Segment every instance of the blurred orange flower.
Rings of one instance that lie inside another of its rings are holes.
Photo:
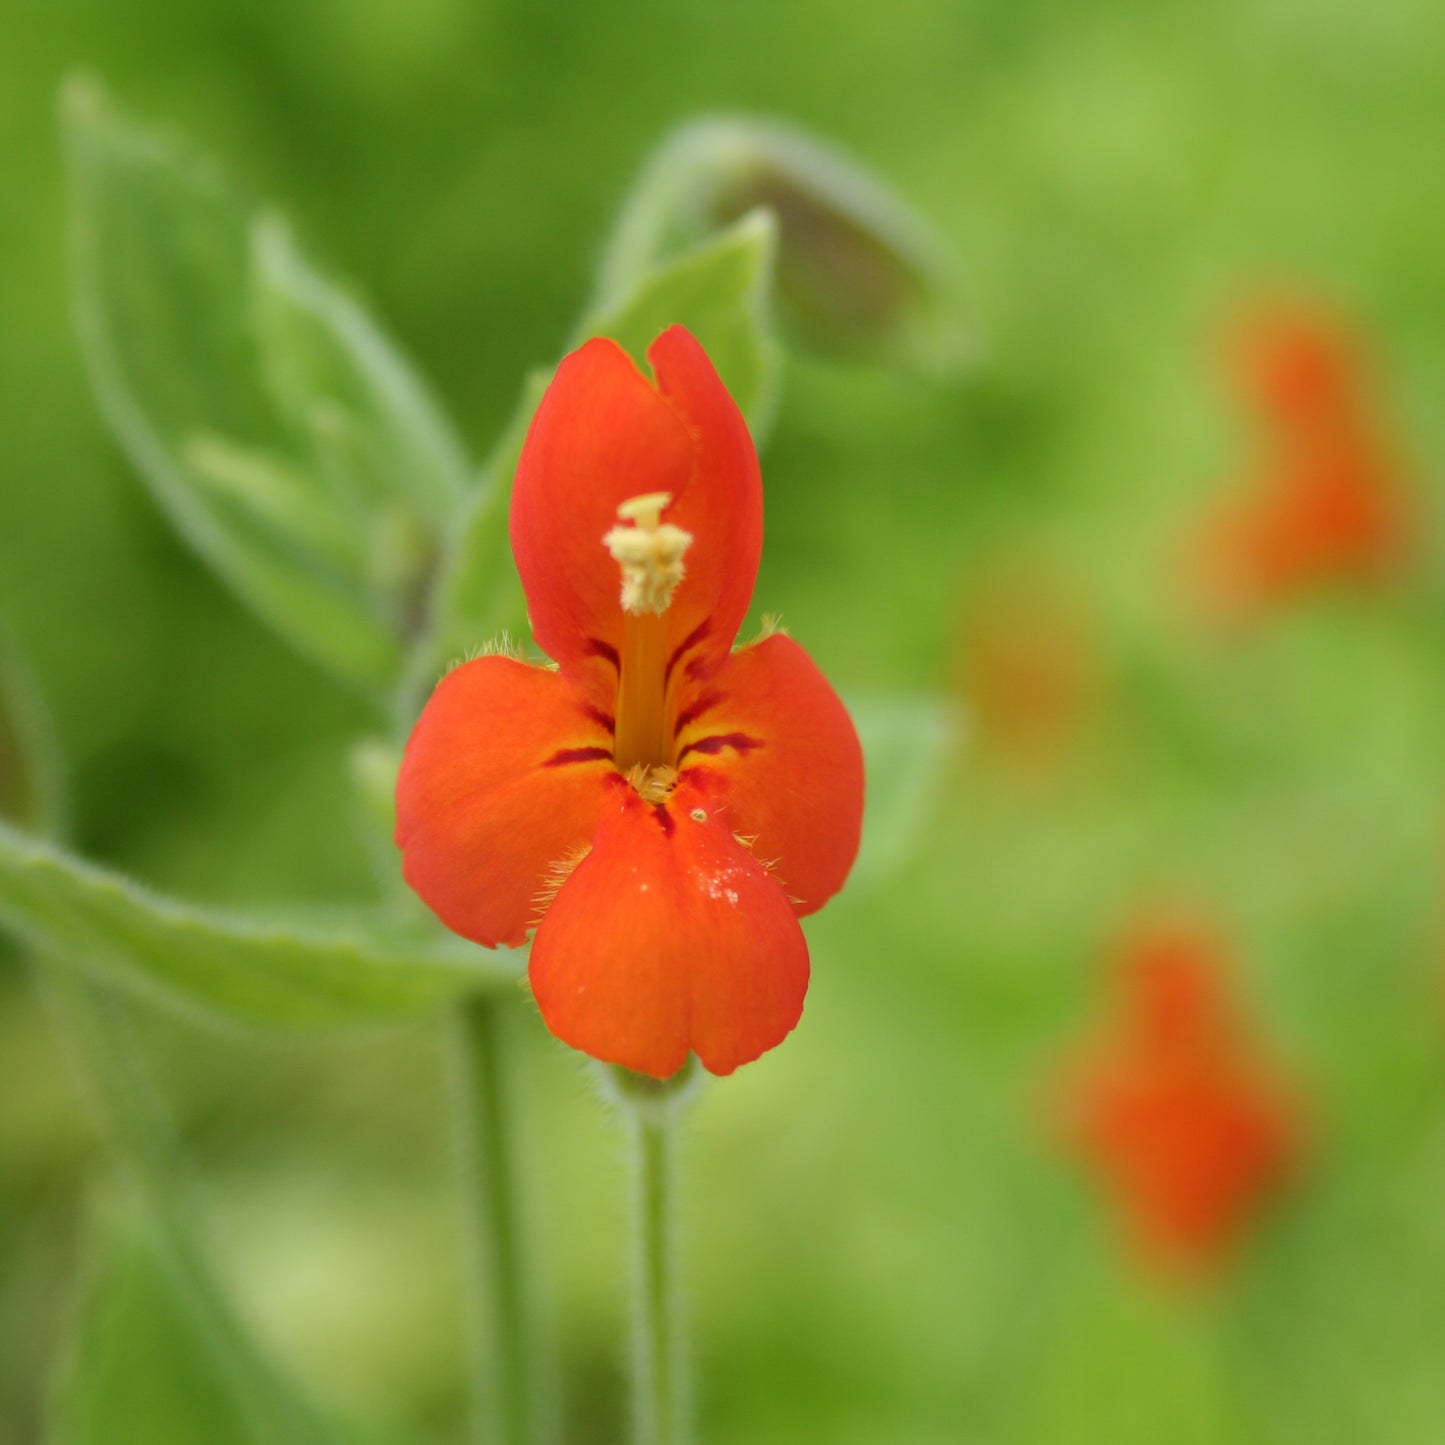
[[[966,700],[982,753],[1022,774],[1047,775],[1064,762],[1087,720],[1097,688],[1095,646],[1084,600],[1059,571],[1040,558],[1014,556],[994,565],[971,590],[967,605],[967,620],[956,646],[953,668],[956,688]]]
[[[1135,1247],[1150,1262],[1176,1275],[1193,1275],[1219,1264],[1263,1199],[1294,1170],[1301,1152],[1299,1113],[1287,1092],[1251,1049],[1231,1001],[1220,942],[1196,925],[1155,921],[1136,929],[1122,951],[1116,1019],[1075,1070],[1066,1093],[1066,1129],[1070,1142],[1088,1157],[1120,1207]]]
[[[1313,587],[1332,582],[1375,583],[1399,569],[1408,548],[1412,519],[1395,460],[1371,408],[1359,346],[1341,325],[1316,305],[1275,304],[1252,313],[1234,338],[1229,361],[1237,389],[1256,420],[1260,449],[1251,482],[1203,526],[1196,574],[1212,612],[1229,617],[1245,616]]]

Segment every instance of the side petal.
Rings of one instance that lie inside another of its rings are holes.
[[[567,671],[581,674],[609,654],[615,659],[621,644],[620,573],[602,538],[617,522],[616,508],[630,497],[649,492],[682,493],[694,471],[694,445],[685,423],[617,344],[605,338],[594,338],[563,359],[535,414],[518,463],[510,511],[511,540],[537,644]]]
[[[681,418],[695,441],[695,468],[690,484],[678,494],[664,517],[692,534],[695,540],[686,557],[687,576],[677,589],[670,613],[670,633],[675,657],[686,647],[689,661],[725,658],[748,611],[761,555],[763,531],[762,485],[756,450],[744,419],[698,341],[682,326],[672,326],[655,340],[647,353],[660,391]]]
[[[594,1057],[660,1078],[676,1073],[693,1051],[710,1072],[726,1075],[780,1042],[800,1018],[809,975],[807,947],[794,913],[778,885],[717,819],[713,801],[703,788],[680,786],[666,805],[651,805],[625,784],[616,788],[604,809],[593,847],[564,884],[535,935],[530,962],[531,986],[546,1024],[560,1039]]]
[[[575,856],[591,840],[607,781],[619,778],[613,764],[610,720],[593,708],[556,672],[491,655],[460,666],[440,681],[409,738],[398,778],[396,842],[403,852],[403,873],[411,887],[450,929],[487,947],[520,945],[539,914],[538,895],[545,892],[551,869]]]
[[[728,826],[743,838],[785,887],[800,915],[816,911],[842,886],[859,849],[864,797],[863,753],[851,720],[840,699],[804,650],[790,638],[777,634],[730,655],[712,676],[693,687],[678,714],[676,763],[684,779],[703,773],[715,779],[726,809]]]

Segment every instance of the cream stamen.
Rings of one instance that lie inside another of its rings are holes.
[[[661,521],[661,512],[672,502],[672,494],[663,492],[638,495],[623,502],[616,511],[624,525],[615,526],[601,539],[621,569],[621,607],[632,615],[665,613],[675,590],[685,575],[684,555],[695,538],[682,528]]]

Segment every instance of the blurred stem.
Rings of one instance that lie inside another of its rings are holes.
[[[695,1074],[690,1066],[672,1079],[659,1081],[615,1069],[612,1089],[628,1118],[633,1170],[633,1416],[635,1445],[684,1445],[689,1437],[689,1390],[679,1282],[676,1206],[677,1115]]]
[[[506,1002],[475,995],[459,1003],[456,1020],[459,1146],[458,1151],[470,1224],[473,1423],[475,1445],[541,1445],[553,1435],[544,1397],[545,1376],[537,1311],[530,1293],[519,1175],[515,1052]]]
[[[230,1381],[254,1438],[269,1445],[318,1445],[336,1438],[317,1412],[266,1356],[238,1316],[209,1264],[165,1111],[118,999],[62,963],[52,961],[43,967],[48,996],[69,1039],[99,1116],[146,1209],[167,1271],[191,1318]]]

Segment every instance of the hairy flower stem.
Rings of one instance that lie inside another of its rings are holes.
[[[609,1071],[613,1094],[624,1111],[630,1134],[633,1182],[632,1402],[634,1445],[686,1445],[691,1436],[688,1367],[680,1298],[676,1218],[677,1117],[696,1072],[692,1063],[672,1079],[658,1081],[615,1068]]]
[[[456,1024],[458,1152],[470,1225],[470,1299],[472,1335],[473,1438],[477,1445],[545,1445],[552,1435],[538,1313],[531,1293],[520,1184],[513,1039],[505,1002],[476,995],[458,1005]]]
[[[636,1120],[633,1126],[636,1225],[634,1269],[634,1404],[636,1445],[680,1445],[685,1438],[684,1414],[685,1373],[678,1292],[674,1208],[674,1127],[672,1121]]]

